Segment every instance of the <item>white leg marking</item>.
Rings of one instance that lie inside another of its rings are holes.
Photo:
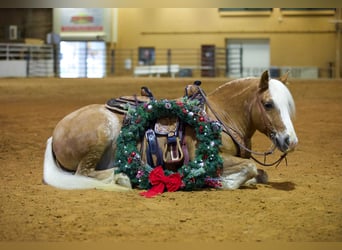
[[[223,176],[219,179],[221,180],[222,188],[223,189],[233,190],[239,188],[247,179],[249,175],[248,172],[249,172],[246,168],[242,168],[240,172],[235,173],[225,176]]]

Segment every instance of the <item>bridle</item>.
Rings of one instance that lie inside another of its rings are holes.
[[[198,93],[200,94],[208,108],[213,114],[222,127],[222,131],[231,137],[235,144],[239,146],[241,152],[241,149],[251,154],[250,156],[254,161],[263,166],[272,166],[276,165],[276,168],[285,158],[285,162],[287,166],[287,158],[286,160],[287,153],[283,153],[277,160],[271,163],[266,163],[266,156],[273,154],[276,149],[276,147],[273,142],[271,147],[268,151],[262,152],[254,151],[249,148],[242,143],[238,139],[234,134],[239,135],[241,139],[242,137],[239,132],[234,128],[224,123],[218,114],[213,108],[208,100],[206,95],[204,91],[200,87],[196,85],[198,89]],[[265,109],[261,102],[259,95],[258,94],[256,102],[262,116],[263,123],[270,138],[274,136],[271,128],[271,123],[269,118],[266,113]],[[264,156],[264,163],[255,158],[252,154],[262,156]],[[251,105],[250,108],[251,110]]]

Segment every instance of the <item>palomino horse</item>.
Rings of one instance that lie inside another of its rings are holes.
[[[218,121],[221,125],[223,130],[219,150],[219,154],[223,161],[222,168],[218,178],[220,183],[219,188],[232,190],[256,180],[258,175],[256,164],[251,158],[251,139],[256,130],[266,135],[280,151],[287,153],[293,151],[298,142],[291,118],[295,110],[293,98],[284,83],[287,81],[287,74],[278,80],[269,78],[268,71],[265,71],[260,78],[245,78],[234,80],[224,84],[206,96],[202,96],[205,100],[206,113],[210,120]],[[55,187],[65,189],[86,189],[93,188],[118,191],[126,191],[132,188],[130,180],[124,173],[114,174],[114,156],[117,149],[116,142],[122,128],[123,115],[111,112],[104,105],[93,104],[72,112],[59,122],[47,142],[44,164],[44,182]],[[194,159],[196,148],[196,139],[194,129],[188,127],[192,132],[185,131],[190,161]]]

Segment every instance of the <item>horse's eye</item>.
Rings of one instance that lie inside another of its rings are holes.
[[[271,102],[267,102],[263,103],[264,107],[266,110],[270,110],[274,108],[274,103],[270,101]]]

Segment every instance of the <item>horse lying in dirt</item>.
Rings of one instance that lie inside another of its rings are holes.
[[[279,79],[270,79],[266,70],[260,78],[242,78],[225,83],[206,96],[198,85],[190,85],[188,90],[201,98],[202,107],[191,110],[183,110],[187,117],[196,117],[199,123],[211,126],[219,126],[222,130],[219,136],[219,143],[212,143],[208,146],[208,150],[215,149],[219,150],[207,156],[203,154],[195,174],[189,170],[193,175],[190,179],[196,184],[196,178],[205,178],[206,165],[214,163],[213,169],[217,172],[209,177],[213,179],[216,188],[232,190],[261,180],[265,181],[265,172],[257,170],[256,162],[251,158],[251,139],[256,130],[266,135],[280,151],[285,154],[294,150],[298,141],[291,119],[295,111],[294,100],[284,83],[287,81],[287,74]],[[126,145],[122,144],[118,146],[117,141],[124,126],[126,114],[115,113],[101,104],[93,104],[79,109],[64,117],[56,126],[51,137],[47,141],[44,163],[44,182],[52,186],[63,189],[88,189],[92,188],[119,191],[126,191],[139,186],[139,181],[133,181],[139,173],[132,175],[128,174],[123,171],[117,171],[119,162],[115,160],[127,153],[124,149]],[[177,138],[170,136],[156,136],[157,140],[147,143],[150,138],[148,134],[139,134],[141,140],[137,140],[137,152],[128,152],[126,167],[133,159],[138,159],[141,164],[149,166],[148,174],[157,165],[163,165],[163,157],[158,157],[170,153],[170,161],[177,162],[171,169],[185,178],[180,166],[194,162],[199,153],[197,151],[199,144],[198,136],[202,126],[197,126],[195,122],[192,126],[187,125],[182,132],[181,146]],[[149,96],[143,105],[147,110],[153,106],[148,104],[158,103]],[[142,148],[148,148],[155,153],[148,156]],[[156,145],[164,145],[165,150],[156,148]],[[186,149],[186,154],[180,149],[184,145]],[[180,107],[187,103],[175,103]],[[169,151],[167,143],[172,140]]]

